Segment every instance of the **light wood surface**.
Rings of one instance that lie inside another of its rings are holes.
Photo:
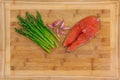
[[[63,18],[65,17],[68,18],[68,16],[71,16],[72,15],[75,14],[74,16],[76,16],[76,18],[71,17],[74,19],[73,23],[71,23],[72,21],[69,20],[68,21],[66,21],[66,25],[72,26],[74,22],[74,23],[79,20],[77,20],[78,18],[77,17],[80,17],[83,18],[85,16],[89,15],[87,13],[91,14],[91,15],[96,15],[96,14],[99,14],[102,22],[101,23],[102,25],[106,27],[101,27],[101,32],[99,32],[97,37],[87,44],[86,46],[84,46],[85,47],[79,48],[78,51],[80,51],[83,52],[82,55],[80,53],[77,53],[77,50],[76,53],[73,54],[64,54],[64,52],[62,52],[62,57],[61,54],[58,53],[56,55],[54,52],[52,55],[48,55],[46,54],[45,55],[43,54],[44,53],[44,51],[41,51],[41,49],[29,40],[24,37],[14,32],[14,29],[13,28],[16,26],[16,21],[17,21],[16,18],[15,18],[17,14],[21,14],[21,15],[24,15],[25,12],[25,10],[16,10],[17,8],[19,9],[20,8],[24,9],[24,6],[21,7],[21,5],[20,6],[18,5],[18,7],[14,6],[12,8],[15,9],[11,11],[11,15],[10,15],[11,21],[7,18],[7,21],[8,23],[7,23],[8,26],[7,30],[8,32],[7,33],[9,33],[9,30],[11,30],[10,34],[12,38],[10,40],[11,42],[11,54],[10,55],[14,57],[11,59],[11,61],[9,61],[10,56],[9,55],[7,55],[7,60],[8,60],[7,64],[8,63],[6,68],[5,74],[9,75],[9,74],[12,74],[12,75],[26,75],[26,73],[30,75],[37,75],[40,73],[39,71],[37,72],[35,70],[53,70],[53,69],[57,71],[57,70],[66,70],[69,71],[73,69],[77,69],[77,70],[84,70],[83,72],[78,72],[78,74],[77,75],[87,75],[87,76],[91,76],[91,75],[98,76],[101,75],[101,76],[111,76],[111,73],[113,77],[113,76],[118,74],[113,72],[113,75],[112,72],[108,72],[110,69],[116,69],[114,65],[117,64],[117,61],[115,62],[115,60],[116,56],[112,54],[113,53],[109,54],[110,53],[110,49],[112,46],[116,46],[113,43],[115,39],[118,39],[114,36],[115,35],[114,32],[115,32],[114,30],[116,30],[110,27],[110,24],[111,26],[114,25],[114,23],[117,23],[113,21],[111,21],[112,23],[110,23],[110,19],[109,19],[111,14],[110,14],[110,11],[109,10],[103,10],[103,9],[100,9],[100,10],[77,10],[78,13],[76,15],[75,12],[76,12],[76,10],[66,11],[67,14],[70,11],[70,14],[68,15],[64,13],[62,13],[63,11],[59,12],[59,10],[40,10],[44,20],[46,19],[47,21],[45,21],[46,23],[48,22],[50,23],[53,22],[55,19],[60,17],[61,18],[62,16],[61,15],[65,15]],[[41,78],[41,80],[66,80],[66,79],[69,79],[69,80],[76,80],[77,78],[78,80],[118,80],[117,78],[116,79],[112,77],[111,78],[95,78],[95,77],[87,78],[87,77],[77,77],[75,78],[75,77],[70,78],[70,77],[46,77],[46,78]],[[93,48],[94,49],[94,47],[90,47],[93,46],[93,44],[97,44],[99,47],[98,47],[98,51],[97,50],[94,50],[97,51],[96,53],[98,54],[92,54],[94,52]],[[28,50],[31,50],[29,48],[26,48],[31,45],[34,46],[34,48],[32,47],[31,48],[34,49],[35,52],[36,54],[32,54],[32,51],[30,51],[30,53],[27,52]],[[51,14],[57,13],[57,15],[55,16],[55,18],[52,18],[53,20],[49,21],[49,18],[53,17],[53,15],[51,15]],[[66,61],[63,66],[63,62],[61,63],[61,61],[60,60],[65,58],[68,57],[67,59],[65,59]],[[12,78],[10,79],[8,76],[7,80],[18,80],[19,78]],[[74,65],[76,65],[75,67],[73,66],[73,68],[72,69],[71,62],[74,63],[74,59],[76,62]],[[91,72],[91,69],[98,70],[98,72],[97,71],[93,72],[93,74],[89,73],[89,72]],[[64,49],[62,47],[58,49],[59,51],[64,51]],[[44,13],[49,13],[51,11],[51,14],[49,16],[48,15],[44,15]],[[44,75],[51,75],[51,74],[48,73],[52,73],[48,71]],[[6,11],[6,15],[7,15],[7,17],[9,17],[9,11]],[[35,11],[34,10],[28,10],[34,14],[35,14]],[[26,72],[24,70],[33,70],[32,74],[31,74],[31,71]],[[113,33],[110,33],[113,34],[112,36],[112,38],[110,37],[111,35],[109,35],[110,32],[113,32]],[[104,50],[103,48],[105,48],[108,49],[108,51],[101,51]],[[48,63],[51,62],[55,64],[55,66],[52,65]],[[54,71],[52,75],[60,75],[56,73],[54,74]],[[37,80],[37,79],[40,80],[40,79],[37,78],[33,78],[33,80]],[[43,63],[45,60],[46,64],[41,63],[41,59]],[[12,70],[11,73],[10,73],[9,69],[10,70],[10,66]],[[68,75],[72,73],[66,73],[65,71],[64,74],[68,74]],[[77,15],[79,13],[82,14],[82,16]],[[19,42],[18,44],[15,44],[14,42]],[[89,55],[89,53],[87,53],[89,51],[92,55]],[[79,61],[83,61],[83,63],[79,63]],[[50,65],[48,67],[45,67],[46,65]],[[106,31],[103,30],[102,32],[102,29],[106,29]],[[25,80],[28,79],[27,77],[26,78],[22,78],[25,79]],[[31,9],[29,7],[25,7],[29,9]],[[74,7],[68,7],[68,8],[74,8]],[[115,15],[114,12],[112,14],[114,16]],[[3,43],[3,41],[1,41],[1,45]],[[105,39],[102,38],[101,36],[103,36]],[[47,59],[46,58],[44,59],[43,57],[47,57]],[[9,29],[9,27],[11,27],[12,26],[12,28]],[[64,36],[62,36],[61,38],[64,38]],[[11,37],[8,35],[8,38]],[[97,43],[100,43],[100,45],[97,44]],[[76,66],[79,66],[79,68],[76,67]],[[103,34],[107,34],[103,36]],[[104,54],[100,54],[104,52]],[[91,63],[94,62],[93,65]],[[104,70],[106,70],[106,74]],[[47,8],[50,8],[50,7],[47,7]],[[110,9],[109,6],[108,9]],[[112,19],[115,17],[112,17]],[[12,23],[9,23],[9,21]],[[9,26],[9,24],[11,25],[11,26]],[[113,30],[113,31],[110,31],[110,30]],[[113,41],[113,42],[110,42],[110,41]],[[114,50],[114,47],[113,47],[113,50]],[[75,55],[77,53],[78,55]],[[62,67],[61,67],[61,64],[62,64]],[[41,65],[44,65],[41,67]],[[20,70],[23,70],[23,71],[20,71]],[[103,73],[102,73],[102,70],[103,70]],[[87,71],[87,72],[84,72],[84,71]],[[70,67],[67,66],[69,65]],[[21,77],[20,80],[22,79]],[[22,5],[24,5],[23,3]],[[112,8],[111,10],[113,10]],[[18,36],[20,36],[20,38]],[[27,42],[26,44],[25,42]],[[111,46],[111,44],[113,45]],[[10,52],[8,51],[8,53]],[[29,54],[31,54],[30,56]],[[78,56],[78,58],[76,56]],[[74,75],[76,75],[75,73]],[[86,13],[86,14],[83,14]],[[104,28],[107,27],[107,28]],[[105,45],[105,46],[102,46]],[[19,64],[16,64],[19,63]],[[26,66],[23,66],[26,65]],[[100,66],[97,66],[100,65]],[[58,71],[59,74],[59,71]],[[60,73],[63,74],[63,73]],[[57,8],[57,6],[56,7]],[[1,30],[2,31],[2,29]],[[8,47],[10,49],[10,48]]]
[[[4,35],[0,35],[0,79],[3,80],[4,76],[3,75],[4,68],[3,70],[4,61],[3,63],[4,59],[3,61],[3,54],[4,56],[3,52],[4,54],[4,49],[3,45],[4,43],[3,39]],[[4,31],[2,26],[4,25],[2,24],[3,22],[2,18],[3,19],[2,15],[3,17],[2,9],[3,11],[3,9],[2,5],[3,7],[3,2],[4,1],[0,0],[0,13],[1,11],[0,16],[0,34],[3,34],[3,30]]]

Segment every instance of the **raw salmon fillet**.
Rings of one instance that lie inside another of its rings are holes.
[[[84,44],[94,37],[98,31],[100,26],[100,22],[98,18],[95,16],[89,16],[83,19],[73,26],[73,27],[67,36],[63,44],[63,45],[67,47],[67,51],[72,51],[76,49],[78,47]]]

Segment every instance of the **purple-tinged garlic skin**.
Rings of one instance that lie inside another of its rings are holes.
[[[60,33],[59,29],[56,29],[56,33],[59,34]]]
[[[58,20],[53,23],[53,27],[55,27],[59,25],[60,25],[61,22],[62,21]]]
[[[56,33],[59,38],[60,36],[61,35],[66,35],[66,33],[67,35],[66,30],[72,29],[70,27],[66,27],[63,19],[62,21],[59,19],[54,22],[52,23],[54,24],[47,24],[48,27],[54,30],[55,30]]]
[[[72,29],[69,27],[64,27],[61,29],[66,30]]]
[[[57,36],[60,37],[60,32],[58,28],[57,27],[56,32]]]
[[[65,35],[66,33],[64,31],[60,31],[60,34]]]
[[[53,25],[49,24],[46,25],[50,28],[54,28]]]
[[[64,28],[64,20],[63,20],[60,27],[61,29]]]

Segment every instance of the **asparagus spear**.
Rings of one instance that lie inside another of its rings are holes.
[[[54,44],[54,42],[51,38],[50,40],[50,36],[48,36],[46,30],[41,29],[40,26],[41,25],[38,25],[36,20],[35,17],[27,12],[26,15],[26,16],[33,25],[42,33],[51,44]]]
[[[39,33],[39,30],[35,28],[35,27],[31,25],[31,23],[27,21],[20,16],[18,16],[18,18],[21,22],[22,25],[23,23],[27,25],[28,29],[29,29],[33,32],[35,33],[44,40],[45,40],[47,44],[48,44],[53,48],[55,47],[51,44],[50,43],[41,33],[40,31]]]
[[[50,48],[51,48],[44,40],[34,33],[30,30],[28,29],[26,24],[21,24],[19,22],[19,25],[21,25],[23,28],[24,29],[30,33],[42,42],[42,43]]]
[[[49,29],[47,28],[42,20],[42,18],[39,12],[37,10],[37,19],[38,21],[43,27],[44,28],[50,33],[59,41],[60,41],[59,37],[53,32]]]
[[[20,16],[18,16],[19,22],[20,20],[19,25],[22,26],[22,29],[19,29],[15,28],[15,31],[27,37],[43,48],[46,52],[50,53],[51,51],[50,49],[55,47],[55,44],[58,48],[58,44],[56,40],[60,41],[60,40],[55,33],[51,31],[51,30],[47,28],[43,21],[41,16],[39,12],[37,10],[37,16],[35,17],[31,14],[27,12],[26,14],[26,18],[25,19]]]
[[[58,44],[53,37],[48,31],[45,30],[47,29],[42,28],[44,27],[40,25],[42,24],[39,24],[35,17],[31,14],[30,15],[27,11],[26,16],[29,20],[27,21],[29,21],[33,24],[34,24],[37,29],[42,32],[42,33],[51,43],[56,45],[57,48],[58,46]]]
[[[47,52],[49,53],[52,52],[48,49],[50,48],[48,48],[42,44],[43,43],[39,41],[33,36],[28,33],[27,33],[21,29],[19,29],[15,28],[16,32],[17,32],[27,37],[33,41],[40,46]]]

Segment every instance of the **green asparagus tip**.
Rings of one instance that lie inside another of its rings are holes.
[[[40,12],[36,10],[36,17],[28,12],[26,12],[26,18],[24,18],[19,15],[16,17],[18,18],[20,22],[18,24],[22,26],[23,26],[23,27],[19,29],[17,28],[15,28],[15,30],[16,32],[25,36],[32,40],[37,44],[43,48],[48,54],[51,54],[52,50],[51,52],[51,48],[59,47],[58,43],[56,43],[60,41],[60,38],[52,31],[46,27],[42,19],[42,17],[40,13],[38,13]],[[44,37],[44,35],[45,31],[47,35]],[[36,37],[40,37],[41,39],[37,40],[39,39]],[[47,43],[45,45],[41,42]],[[50,35],[52,38],[49,39]],[[41,40],[42,38],[44,40]],[[56,40],[58,41],[55,41]]]

